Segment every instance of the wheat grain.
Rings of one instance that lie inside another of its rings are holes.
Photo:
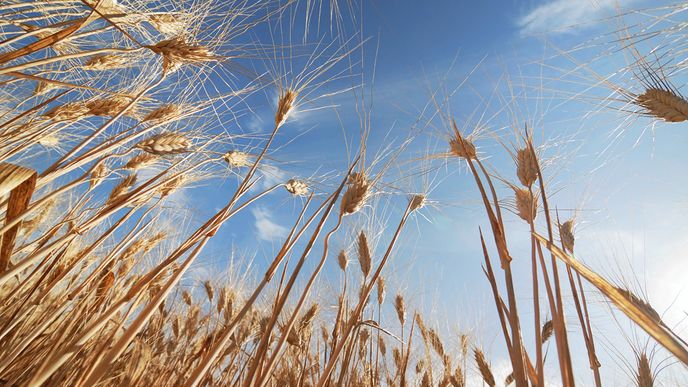
[[[517,150],[517,175],[523,186],[528,188],[532,186],[537,179],[537,173],[538,169],[537,160],[534,154],[529,147]]]
[[[304,341],[303,339],[306,334],[306,331],[310,328],[311,324],[319,310],[319,304],[313,304],[301,317],[298,322],[292,328],[287,336],[287,342],[291,345],[298,347],[302,347]]]
[[[179,15],[165,14],[154,14],[149,16],[149,20],[152,25],[160,32],[166,35],[171,36],[177,36],[182,34],[186,28],[187,24]]]
[[[44,116],[51,119],[59,121],[67,121],[76,120],[84,117],[89,114],[90,110],[83,102],[70,102],[65,104],[57,106],[45,113]]]
[[[428,340],[431,346],[435,351],[444,361],[446,358],[444,347],[439,335],[435,330],[431,328],[427,332]]]
[[[346,191],[342,198],[340,209],[341,215],[347,215],[355,213],[361,209],[365,205],[366,201],[370,195],[370,184],[365,174],[356,172],[350,175],[347,184],[348,186]]]
[[[307,196],[309,192],[308,185],[304,182],[300,180],[294,179],[290,179],[285,185],[286,190],[290,193],[295,196]]]
[[[172,104],[165,104],[151,111],[143,117],[142,122],[146,122],[152,124],[167,121],[174,117],[178,116],[181,113],[182,109],[180,105]]]
[[[188,177],[184,175],[179,175],[169,180],[160,186],[159,190],[161,197],[167,197],[173,193],[181,187],[188,181]]]
[[[647,110],[647,114],[654,116],[667,122],[682,122],[688,120],[688,102],[681,96],[674,93],[674,92],[657,88],[649,88],[644,93],[637,96],[634,102]]]
[[[404,301],[403,295],[402,295],[398,293],[395,297],[394,305],[397,316],[398,319],[401,325],[405,325],[406,315],[406,309]]]
[[[182,298],[184,302],[188,306],[192,306],[193,304],[192,298],[190,292],[189,294],[188,290],[184,290],[182,293]]]
[[[109,170],[104,162],[99,162],[93,169],[90,175],[89,185],[91,190],[92,189],[99,185],[102,181],[108,174]]]
[[[423,208],[426,204],[426,196],[422,194],[416,194],[411,197],[410,211],[415,211],[415,210]]]
[[[483,353],[479,348],[474,348],[474,354],[475,360],[483,380],[488,386],[492,387],[496,386],[494,377],[489,364],[487,362]]]
[[[97,287],[96,294],[96,298],[102,300],[110,289],[111,289],[113,285],[115,280],[115,276],[112,271],[108,271],[102,278],[100,282]]]
[[[23,235],[27,236],[33,234],[42,223],[45,222],[54,208],[57,200],[53,198],[47,202],[40,206],[40,212],[30,219],[21,223]]]
[[[297,96],[297,92],[290,89],[286,89],[279,97],[277,109],[275,117],[275,123],[276,127],[282,126],[286,121],[290,113],[293,109],[295,100]]]
[[[360,231],[358,238],[358,259],[361,270],[365,278],[367,278],[370,272],[371,268],[371,257],[368,244],[367,238],[364,232]]]
[[[123,169],[128,170],[139,170],[150,166],[156,163],[157,159],[158,159],[157,155],[150,153],[142,153],[133,157],[129,160],[127,162],[123,167]]]
[[[138,148],[146,152],[156,155],[169,155],[189,152],[191,148],[191,141],[182,135],[175,133],[171,133],[162,133],[140,142],[135,146]]]
[[[459,365],[458,364],[454,371],[453,375],[451,375],[450,381],[453,387],[465,387],[465,378],[463,370],[461,366]]]
[[[51,82],[42,81],[38,81],[34,89],[34,95],[38,96],[39,95],[45,94],[57,88],[57,87],[58,86]]]
[[[207,280],[203,282],[203,284],[204,288],[209,301],[212,302],[214,297],[214,289],[210,281],[208,280]]]
[[[645,352],[643,352],[638,358],[637,383],[637,387],[654,387],[654,376],[653,376],[649,360]]]
[[[300,331],[306,329],[306,327],[310,326],[313,321],[319,310],[319,306],[316,302],[315,304],[311,305],[303,315],[299,321],[298,326]]]
[[[380,276],[377,282],[377,300],[379,305],[383,305],[385,297],[386,293],[386,283],[384,277]]]
[[[126,97],[111,97],[113,98],[99,99],[87,102],[86,105],[89,115],[110,117],[118,115],[131,103],[131,99]],[[137,114],[134,109],[130,107],[126,113],[127,116],[133,117]]]
[[[137,176],[136,174],[130,174],[123,178],[112,190],[108,198],[107,203],[111,203],[115,201],[125,195],[134,184],[135,184]]]
[[[560,232],[560,238],[565,250],[573,254],[574,249],[575,239],[573,230],[574,226],[574,220],[570,219],[561,224],[559,228]]]
[[[347,267],[348,261],[346,254],[344,250],[341,250],[338,255],[338,265],[342,272],[345,272]]]
[[[58,131],[45,135],[38,139],[37,143],[42,146],[47,148],[58,149],[63,143],[63,139]]]
[[[536,218],[537,212],[537,202],[533,195],[531,191],[527,189],[518,188],[514,187],[516,207],[518,216],[522,219],[528,222],[532,222]]]
[[[228,163],[231,168],[239,168],[246,167],[251,165],[250,157],[247,153],[235,150],[231,150],[233,151],[229,151],[223,155],[223,159]]]
[[[452,120],[452,127],[454,136],[449,140],[450,150],[453,155],[460,158],[469,159],[475,159],[477,156],[475,147],[471,140],[463,136],[456,125],[455,121]]]
[[[629,302],[633,304],[637,307],[645,312],[649,316],[657,323],[662,323],[661,317],[657,311],[650,305],[650,303],[642,299],[629,290],[621,287],[615,287],[627,300]]]
[[[541,340],[543,344],[549,340],[553,334],[554,328],[552,320],[548,320],[543,324],[541,332]]]

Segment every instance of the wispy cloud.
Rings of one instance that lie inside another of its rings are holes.
[[[252,210],[255,220],[255,226],[258,234],[258,238],[265,241],[273,241],[286,236],[288,232],[288,229],[276,223],[272,220],[272,213],[267,209],[263,207],[257,207]]]
[[[580,29],[590,26],[592,21],[598,20],[613,13],[616,7],[621,4],[627,5],[637,0],[583,0],[579,1],[565,0],[554,0],[543,3],[519,19],[517,23],[522,34],[530,34],[547,32],[550,33],[556,33],[569,32],[573,30]]]
[[[283,170],[274,164],[264,163],[261,167],[260,172],[262,176],[261,187],[263,189],[267,189],[273,186],[281,183],[285,183],[287,179],[287,173]]]

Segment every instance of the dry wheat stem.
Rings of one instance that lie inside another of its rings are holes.
[[[571,386],[575,385],[568,342],[568,336],[566,328],[566,322],[564,316],[560,282],[557,264],[553,254],[551,256],[552,274],[554,278],[554,296],[552,293],[552,288],[549,282],[549,276],[540,245],[538,244],[538,253],[541,263],[541,265],[551,311],[558,318],[553,318],[555,330],[555,338],[557,346],[557,354],[559,358],[559,364],[562,382],[566,386]],[[545,184],[540,164],[536,154],[532,139],[529,137],[526,144],[532,155],[539,183],[540,193],[548,232],[549,240],[553,242],[553,237],[552,224],[547,197],[545,190]]]
[[[328,253],[329,241],[332,235],[338,230],[342,223],[342,215],[337,217],[337,222],[334,226],[326,235],[323,242],[323,254],[318,264],[311,275],[306,285],[299,298],[292,314],[285,327],[286,332],[281,335],[276,346],[273,350],[271,355],[267,363],[262,370],[258,370],[258,362],[254,362],[253,372],[249,371],[244,387],[249,387],[253,386],[262,387],[268,382],[274,366],[287,338],[287,333],[292,327],[295,322],[298,313],[305,302],[314,283],[325,264]],[[289,293],[293,284],[292,279],[296,279],[297,270],[295,269],[287,288],[283,296],[284,301],[286,301],[286,297]],[[306,260],[301,259],[299,265]],[[258,375],[255,379],[254,380],[254,375]],[[300,269],[301,265],[296,267]],[[262,353],[258,352],[259,356]]]
[[[334,194],[328,205],[327,209],[312,236],[301,257],[296,265],[278,304],[273,312],[268,327],[273,327],[280,312],[287,300],[287,298],[305,261],[322,229],[324,224],[341,192],[351,176],[351,172],[358,162],[359,158],[358,156],[350,166],[347,174]],[[329,237],[338,229],[341,224],[343,214],[340,212],[337,222],[333,229],[327,234],[324,240],[323,255],[318,265],[311,276],[295,308],[294,314],[285,327],[287,333],[294,323],[295,315],[303,304],[307,295],[308,291],[313,284],[324,264],[327,254]],[[269,375],[277,357],[286,340],[286,334],[282,334],[275,349],[265,368],[266,370],[262,375]],[[254,362],[248,372],[244,385],[247,387],[254,383],[260,385],[258,362]],[[265,335],[261,340],[256,353],[259,355],[267,350],[267,339],[270,335]],[[254,381],[254,375],[258,376]],[[267,377],[262,381],[268,381]]]
[[[38,372],[34,375],[30,384],[35,385],[39,385],[44,382],[75,354],[97,333],[128,303],[133,300],[132,307],[137,304],[139,299],[143,296],[143,292],[137,295],[134,291],[130,291],[121,299],[111,305],[106,311],[101,314],[97,320],[87,326],[76,340],[60,352],[55,353],[48,363],[48,360],[42,365]]]
[[[597,288],[625,314],[683,363],[688,365],[688,350],[683,343],[675,338],[673,332],[669,331],[650,314],[642,308],[631,302],[625,294],[586,266],[571,256],[564,252],[548,240],[536,233],[535,237],[549,250],[558,258],[569,265],[588,281]]]
[[[534,327],[536,346],[536,361],[538,386],[544,386],[544,359],[542,349],[542,344],[544,340],[541,333],[540,326],[541,322],[540,312],[539,283],[537,261],[536,242],[535,238],[531,236],[531,261],[533,288]],[[531,234],[535,231],[535,223],[531,220],[529,223]],[[529,190],[532,196],[532,190],[530,187]]]
[[[34,191],[36,180],[36,171],[13,164],[4,163],[0,163],[0,197],[9,193],[8,203],[5,214],[5,225],[21,214],[27,208]],[[2,242],[0,246],[0,275],[4,272],[10,260],[19,226],[18,224],[2,234]]]
[[[53,34],[44,37],[35,42],[29,44],[16,50],[0,55],[0,65],[10,61],[32,53],[53,45],[77,31],[89,18],[82,18],[80,19],[72,20],[64,22],[62,25],[67,25],[68,27]]]
[[[115,228],[122,224],[121,223],[122,222],[131,215],[132,215],[133,211],[124,215],[123,219],[120,219],[120,223],[119,223],[115,223]],[[36,272],[35,270],[31,275],[30,275],[24,280],[25,282],[29,280]],[[67,246],[71,243],[72,239],[68,239],[68,241],[64,244]],[[69,294],[68,296],[67,294],[67,300],[71,299]],[[74,233],[70,234],[73,235],[77,235]],[[59,248],[61,248],[61,246],[56,247]]]
[[[638,358],[638,368],[636,376],[637,380],[637,387],[653,387],[654,383],[654,378],[650,364],[649,359],[644,351]]]
[[[507,315],[511,329],[512,351],[510,352],[513,368],[514,366],[514,375],[517,386],[521,386],[526,384],[525,357],[524,350],[522,346],[520,327],[513,281],[510,265],[511,258],[508,249],[499,207],[499,203],[494,186],[489,175],[480,160],[476,158],[466,158],[467,162],[482,196],[483,202],[490,221],[493,236],[501,262],[507,289],[507,295],[509,306]],[[488,183],[495,207],[494,213],[481,180],[475,167],[474,162],[478,164]]]
[[[24,337],[22,341],[14,347],[13,351],[4,355],[1,363],[0,364],[0,372],[3,372],[7,367],[11,365],[13,360],[21,354],[37,337],[45,332],[54,322],[58,320],[61,315],[60,313],[55,313],[53,319],[45,319],[37,326],[33,327],[30,334]],[[67,302],[60,306],[59,311],[65,311],[69,305]]]
[[[60,195],[80,185],[88,180],[96,165],[93,165],[91,169],[84,174],[70,182],[65,184],[45,195],[39,199],[15,218],[0,228],[0,235],[4,234],[8,230],[27,218],[37,208],[39,208],[48,202],[54,199]],[[37,187],[40,188],[40,183],[37,183]]]
[[[593,371],[596,386],[601,387],[602,384],[599,372],[600,365],[596,355],[592,333],[589,322],[584,315],[581,305],[581,299],[579,298],[578,289],[573,277],[572,269],[566,265],[567,275],[571,289],[578,318],[581,325],[581,329],[586,347],[590,367]],[[573,221],[569,220],[559,226],[560,241],[563,250],[573,251],[574,239],[572,228]],[[557,224],[559,224],[558,213],[557,215]],[[583,290],[581,286],[580,290],[582,295]],[[535,230],[531,229],[531,235]]]
[[[53,86],[59,86],[64,88],[88,90],[97,92],[110,94],[114,96],[127,97],[131,97],[130,95],[106,90],[99,88],[67,82],[40,77],[31,74],[27,74],[20,72],[10,72],[5,75],[14,77],[20,79],[25,79],[34,80],[39,82],[43,85],[47,84]]]
[[[18,263],[10,270],[6,273],[0,276],[0,286],[9,279],[7,274],[11,273],[14,275],[34,263],[48,255],[54,250],[59,248],[70,242],[78,235],[82,234],[93,228],[113,214],[128,205],[127,200],[117,200],[104,208],[76,228],[72,230],[67,234],[47,245]],[[163,171],[128,194],[125,199],[130,199],[143,196],[153,191],[165,182],[154,183],[168,171]],[[76,181],[68,185],[75,185],[83,180],[78,178]],[[27,210],[20,216],[27,216]],[[44,196],[43,201],[49,198]],[[175,164],[169,167],[170,170]],[[6,231],[4,227],[2,232]],[[87,173],[84,177],[89,175]]]
[[[86,250],[82,250],[83,256],[94,250],[97,246],[103,242],[132,215],[135,211],[131,210],[116,222],[106,231],[101,234],[96,241],[93,242]],[[39,302],[49,293],[51,286],[49,285],[42,293],[41,295],[37,297],[37,302]],[[71,295],[67,295],[67,299],[72,299],[75,295],[73,291]],[[7,329],[0,334],[0,338],[4,336],[7,332]],[[75,266],[79,261],[75,261],[72,266]],[[24,280],[26,281],[31,277],[28,277]],[[19,313],[19,309],[16,313],[18,315]]]
[[[100,362],[94,367],[94,371],[84,382],[85,385],[93,385],[100,380],[111,366],[114,361],[123,353],[131,341],[149,319],[152,314],[156,312],[158,307],[170,292],[195,259],[205,246],[210,237],[206,235],[197,245],[186,260],[182,263],[175,273],[168,281],[166,285],[156,294],[155,298],[148,303],[144,309],[129,326],[118,341],[113,344]]]
[[[278,128],[276,127],[258,159],[254,164],[251,170],[244,180],[228,205],[212,219],[209,221],[190,238],[183,246],[185,245],[189,247],[191,246],[190,240],[198,237],[202,228],[211,227],[209,232],[205,235],[211,236],[214,235],[215,231],[228,218],[228,214],[234,204],[244,191],[248,189],[252,185],[249,181],[258,163],[267,150]],[[97,369],[98,373],[94,374],[94,376],[89,377],[89,381],[99,376],[107,366],[101,364]],[[119,353],[109,352],[112,359],[111,360],[119,356]],[[183,251],[188,247],[183,247],[178,252]],[[172,255],[177,255],[178,253]]]
[[[212,363],[229,340],[240,322],[242,317],[247,313],[261,292],[271,279],[283,259],[289,252],[296,242],[324,208],[327,204],[331,204],[335,202],[336,198],[333,193],[329,198],[324,201],[318,209],[314,212],[295,237],[292,239],[290,234],[271,266],[266,270],[266,274],[260,284],[256,287],[251,295],[226,329],[222,336],[194,370],[187,382],[187,386],[193,386],[199,383],[209,369]],[[322,227],[324,221],[322,218],[318,227]],[[304,206],[301,216],[305,213],[307,206]],[[278,298],[275,302],[279,302]]]
[[[68,299],[73,299],[93,281],[102,270],[111,262],[115,259],[117,255],[125,249],[134,239],[138,237],[154,224],[157,219],[157,215],[148,220],[148,215],[156,208],[157,203],[148,208],[139,218],[136,223],[132,226],[130,231],[123,237],[120,243],[111,250],[107,256],[103,258],[97,268],[85,279],[81,283],[77,288],[68,293]],[[92,251],[110,235],[135,213],[135,208],[132,208],[110,228],[106,232],[102,234],[94,244],[89,247],[89,250]],[[145,220],[146,222],[141,228],[141,225]]]
[[[374,286],[381,274],[382,270],[390,257],[393,249],[406,221],[412,210],[413,200],[408,202],[404,213],[382,259],[375,272],[366,286],[363,295],[360,299],[358,304],[353,313],[350,317],[342,335],[342,339],[332,351],[330,358],[325,368],[318,381],[318,387],[322,387],[329,382],[329,377],[335,365],[340,352],[345,344],[363,312],[367,300]]]
[[[492,292],[494,299],[495,305],[497,305],[497,311],[503,335],[508,352],[511,354],[512,350],[512,342],[507,325],[506,310],[500,306],[503,302],[497,286],[497,281],[493,271],[487,248],[482,231],[479,227],[479,232],[481,241],[481,245],[485,264],[483,271],[487,278],[491,286]]]

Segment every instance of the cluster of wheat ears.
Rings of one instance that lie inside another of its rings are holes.
[[[450,340],[411,309],[401,292],[388,300],[384,275],[408,219],[430,203],[425,193],[410,193],[393,229],[375,237],[384,248],[375,249],[366,230],[354,229],[348,250],[333,251],[330,240],[348,219],[374,210],[373,201],[384,200],[383,179],[398,154],[385,163],[368,163],[365,142],[369,130],[361,130],[359,149],[331,189],[322,189],[310,179],[293,178],[270,186],[259,183],[277,137],[292,135],[282,129],[296,109],[315,100],[326,80],[346,76],[338,67],[352,51],[344,48],[351,42],[340,39],[307,58],[300,73],[292,71],[300,55],[284,55],[280,43],[253,42],[255,28],[278,32],[293,8],[305,9],[307,25],[316,9],[331,6],[330,23],[339,31],[342,11],[336,1],[197,1],[193,2],[90,0],[11,0],[0,2],[0,292],[0,385],[136,386],[209,385],[275,386],[376,385],[466,386],[473,372],[487,386],[497,385],[488,357],[470,334]],[[678,362],[688,366],[688,345],[665,324],[650,304],[626,288],[615,285],[574,258],[574,219],[560,219],[551,204],[538,148],[528,127],[510,151],[516,166],[514,184],[496,176],[475,144],[475,138],[448,116],[445,131],[449,135],[441,160],[468,171],[484,206],[489,233],[480,232],[484,263],[512,372],[503,384],[544,386],[547,379],[572,387],[583,369],[596,386],[603,385],[588,305],[590,294],[602,295]],[[195,292],[184,286],[191,268],[225,223],[280,189],[299,206],[291,227],[264,268],[255,268],[254,281],[210,278],[198,280]],[[663,75],[639,60],[641,91],[613,88],[634,114],[672,123],[688,121],[688,103]],[[168,227],[176,212],[174,192],[229,175],[237,186],[222,185],[224,202],[207,204],[213,214],[189,222],[188,231]],[[234,133],[218,123],[238,114],[258,91],[276,92],[278,99],[268,130],[259,135]],[[530,227],[532,278],[513,278],[511,262],[528,258],[511,256],[503,216],[508,208]],[[317,299],[318,276],[329,266],[342,272],[337,299]],[[638,352],[635,382],[644,387],[656,383],[649,354]],[[254,76],[241,62],[254,63],[258,57],[273,62],[272,71]],[[573,359],[570,341],[583,339],[587,359]],[[554,347],[556,370],[545,376],[548,344]],[[505,205],[496,187],[503,184],[513,191],[513,205]],[[515,288],[525,281],[533,293],[526,304]],[[522,332],[533,329],[534,343],[524,341]],[[394,318],[380,319],[386,303]],[[358,261],[360,272],[349,267],[350,256]],[[572,302],[564,302],[562,292],[572,295]],[[323,303],[336,312],[323,313]]]

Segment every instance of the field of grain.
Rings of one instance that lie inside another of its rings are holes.
[[[658,311],[645,290],[682,274],[684,252],[685,202],[672,202],[661,208],[678,253],[672,262],[602,266],[602,256],[636,251],[627,242],[611,253],[594,247],[612,245],[609,234],[582,232],[604,208],[622,204],[628,214],[643,211],[631,189],[605,193],[612,204],[593,201],[606,186],[583,186],[574,176],[611,176],[637,182],[659,199],[667,190],[684,199],[688,190],[680,164],[666,180],[648,168],[619,167],[615,160],[652,155],[650,162],[682,163],[664,147],[680,153],[688,143],[688,100],[681,92],[687,67],[688,3],[610,8],[612,16],[599,22],[593,39],[572,33],[557,41],[538,35],[539,59],[514,67],[485,52],[447,62],[443,75],[424,74],[427,87],[404,93],[377,83],[376,66],[385,42],[364,26],[370,7],[356,0],[7,0],[0,3],[0,386],[404,386],[687,385],[688,345],[685,340],[686,297],[673,293]],[[413,100],[414,111],[377,112],[395,100]],[[656,264],[668,277],[645,275]],[[642,232],[665,224],[648,218]],[[467,322],[470,309],[483,320]],[[408,63],[422,62],[412,51]],[[532,20],[520,31],[532,33]]]

